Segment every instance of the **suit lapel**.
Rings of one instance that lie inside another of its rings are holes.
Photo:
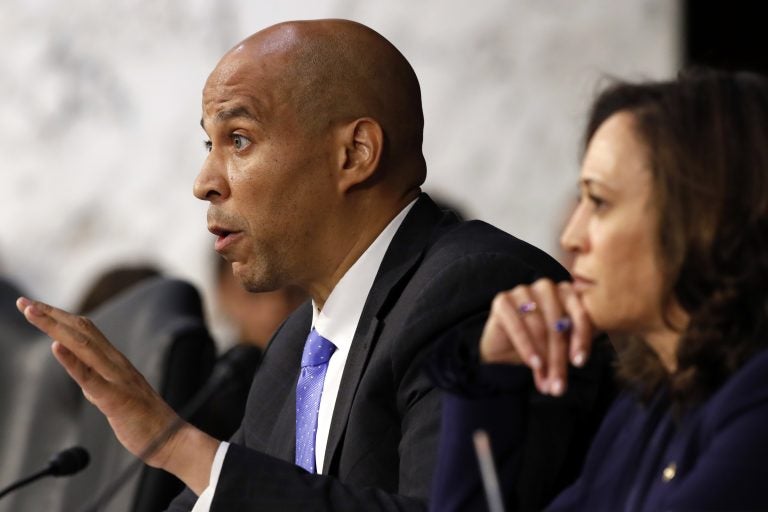
[[[281,363],[281,367],[277,369],[278,373],[271,383],[273,387],[268,391],[271,396],[285,398],[281,400],[281,407],[273,412],[276,416],[271,432],[268,436],[268,441],[264,446],[264,451],[268,454],[287,461],[293,461],[295,457],[295,387],[300,369],[298,363],[301,359],[305,341],[311,327],[311,303],[308,303],[299,309],[286,324],[270,346],[270,349],[280,353],[274,358]],[[268,351],[264,358],[271,356]]]
[[[340,448],[340,443],[344,435],[355,395],[363,373],[377,340],[382,321],[392,304],[399,296],[400,283],[406,279],[417,265],[430,241],[430,234],[439,222],[443,214],[426,194],[422,194],[399,228],[388,248],[368,296],[351,345],[334,408],[324,462],[323,473],[327,475]]]

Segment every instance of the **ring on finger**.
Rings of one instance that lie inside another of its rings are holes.
[[[555,332],[559,333],[563,333],[569,331],[573,327],[573,323],[569,316],[562,316],[555,322],[554,326]]]
[[[538,304],[534,301],[528,301],[523,303],[518,307],[518,311],[520,315],[525,315],[534,312],[538,310]]]

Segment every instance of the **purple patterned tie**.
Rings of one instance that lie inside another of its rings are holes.
[[[320,400],[329,360],[336,347],[328,340],[319,335],[313,327],[308,337],[304,347],[301,364],[301,370],[296,389],[296,446],[295,463],[311,473],[316,473],[315,441]]]

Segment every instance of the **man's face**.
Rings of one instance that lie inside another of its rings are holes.
[[[214,248],[233,265],[234,274],[250,291],[266,291],[290,284],[306,284],[315,270],[312,254],[319,249],[317,239],[321,231],[324,199],[330,202],[334,194],[330,133],[311,133],[297,117],[295,105],[290,101],[291,94],[277,80],[282,66],[290,65],[282,55],[261,56],[246,52],[241,48],[225,57],[208,79],[203,92],[203,127],[209,138],[209,154],[194,184],[195,197],[209,201],[208,227],[217,237]]]

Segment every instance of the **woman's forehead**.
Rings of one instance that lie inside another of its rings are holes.
[[[650,167],[649,149],[637,131],[635,116],[629,112],[623,111],[612,115],[604,121],[596,131],[587,148],[583,162],[580,179],[580,183],[592,183],[614,188],[620,188],[625,185],[630,186],[648,178]]]

